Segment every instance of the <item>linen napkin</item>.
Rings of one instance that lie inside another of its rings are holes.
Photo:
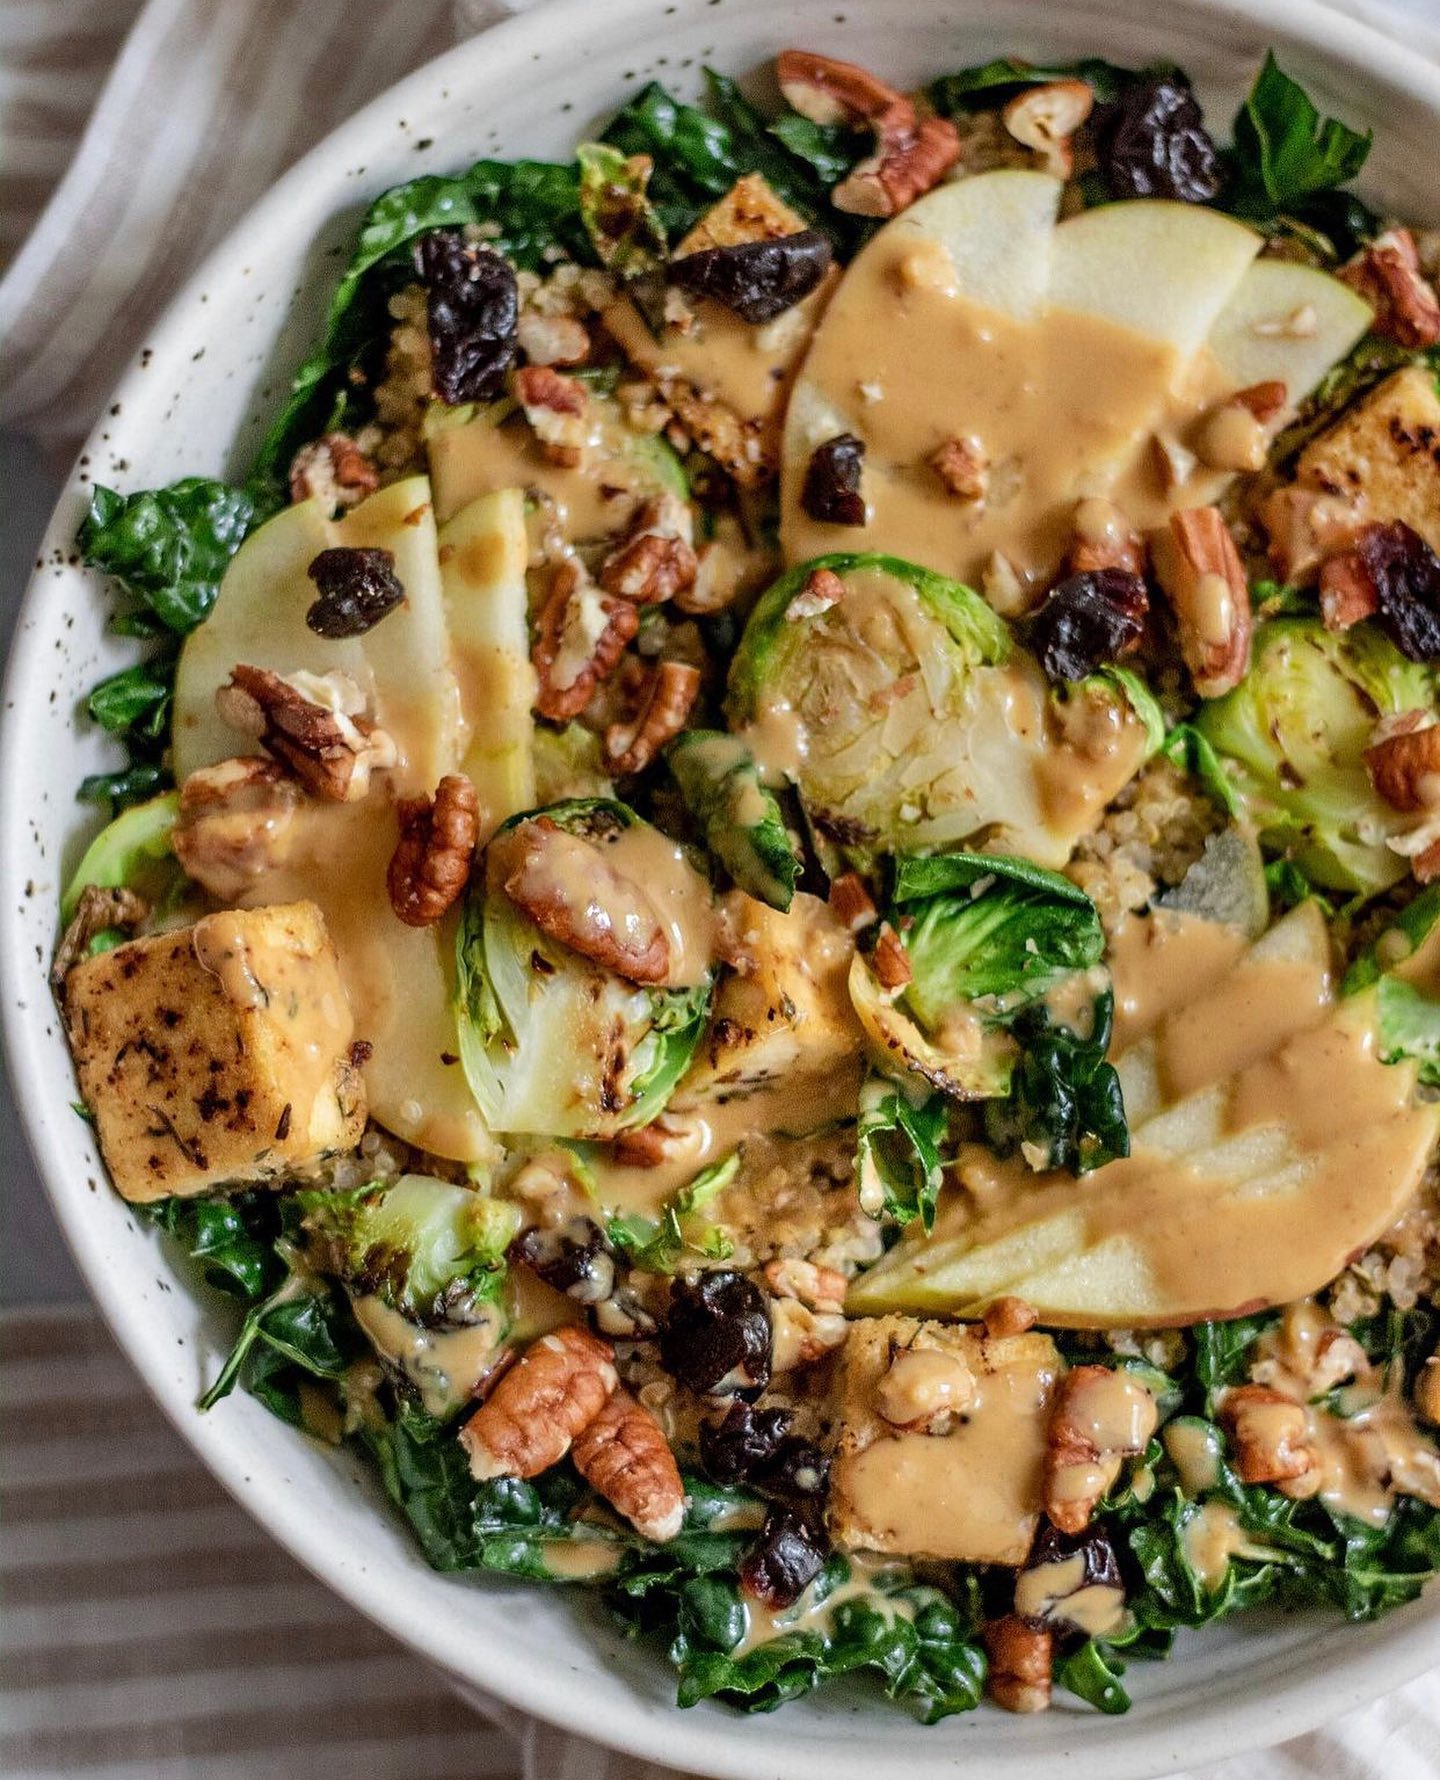
[[[493,1702],[486,1718],[457,1703],[444,1681],[312,1581],[228,1499],[158,1415],[91,1310],[75,1306],[0,1321],[0,1760],[0,1780],[299,1780],[439,1780],[666,1780],[671,1772],[615,1754]],[[157,310],[263,189],[316,140],[413,65],[535,0],[221,0],[0,0],[0,423],[67,450],[84,434]],[[1430,1678],[1281,1749],[1220,1764],[1188,1780],[1435,1780],[1440,1770],[1440,1679]],[[1437,42],[1435,0],[1412,0],[1405,40]]]

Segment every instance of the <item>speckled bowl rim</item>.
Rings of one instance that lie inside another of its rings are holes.
[[[22,606],[6,677],[0,740],[0,881],[4,885],[0,957],[6,1051],[25,1128],[67,1242],[115,1336],[178,1431],[222,1483],[298,1560],[361,1611],[445,1672],[467,1696],[483,1707],[486,1694],[639,1757],[741,1780],[795,1773],[796,1741],[768,1737],[765,1722],[710,1712],[652,1714],[597,1662],[588,1674],[540,1672],[500,1642],[483,1651],[483,1663],[461,1660],[447,1642],[444,1621],[428,1610],[426,1588],[388,1595],[379,1575],[341,1567],[327,1526],[273,1476],[246,1470],[232,1451],[223,1419],[200,1417],[161,1367],[120,1278],[109,1269],[76,1187],[65,1183],[50,1116],[68,1115],[70,1090],[60,1098],[39,1032],[54,1011],[24,999],[35,968],[17,910],[24,890],[11,864],[28,820],[25,715],[45,684],[52,627],[34,620],[45,592],[37,574]],[[1085,1719],[1068,1745],[1017,1740],[1013,1749],[984,1752],[986,1772],[1015,1780],[1044,1768],[1108,1780],[1134,1780],[1208,1762],[1299,1734],[1424,1673],[1440,1660],[1440,1597],[1370,1627],[1345,1658],[1317,1674],[1310,1652],[1299,1648],[1263,1697],[1229,1692],[1166,1722]],[[366,143],[433,92],[440,77],[497,84],[523,75],[540,50],[559,37],[578,62],[590,38],[655,14],[655,0],[552,0],[453,49],[388,90],[327,138],[271,188],[182,290],[153,331],[143,359],[160,358],[187,329],[200,291],[234,279],[252,244],[285,225],[286,195],[335,162],[363,160]],[[1306,0],[1183,0],[1177,10],[1296,38],[1338,70],[1348,66],[1402,90],[1440,119],[1440,69],[1376,29]],[[888,1741],[883,1707],[855,1718],[851,1741],[824,1745],[828,1780],[871,1780]],[[916,1780],[951,1774],[978,1752],[938,1736],[932,1747],[906,1742],[903,1759]],[[42,546],[42,558],[70,548],[78,477],[73,474]],[[112,397],[122,407],[141,392],[145,363],[134,364]],[[80,458],[100,455],[101,422]]]

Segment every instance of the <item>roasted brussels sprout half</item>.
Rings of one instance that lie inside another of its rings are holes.
[[[1404,821],[1373,790],[1363,756],[1379,718],[1413,708],[1430,708],[1436,692],[1432,670],[1409,661],[1373,626],[1364,622],[1342,632],[1328,632],[1316,618],[1276,618],[1256,631],[1250,672],[1234,691],[1203,707],[1195,723],[1224,763],[1244,815],[1269,853],[1287,856],[1314,885],[1371,896],[1400,881],[1408,863],[1385,844]]]
[[[468,895],[457,937],[457,1017],[462,1065],[477,1102],[495,1131],[603,1140],[657,1116],[690,1061],[703,1029],[710,996],[710,890],[679,848],[620,802],[576,798],[503,824]]]
[[[694,730],[672,745],[667,757],[672,772],[711,852],[719,859],[739,888],[783,913],[790,908],[802,867],[774,794],[763,785],[755,758],[742,741],[721,732]]]

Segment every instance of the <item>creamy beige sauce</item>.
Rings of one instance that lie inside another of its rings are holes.
[[[498,1358],[505,1322],[497,1307],[482,1306],[482,1319],[475,1324],[451,1330],[434,1330],[412,1323],[377,1296],[363,1296],[352,1301],[355,1318],[379,1355],[398,1369],[417,1389],[427,1414],[444,1418],[477,1395]]]
[[[1236,928],[1187,914],[1156,909],[1146,915],[1130,915],[1110,939],[1107,955],[1115,998],[1112,1055],[1120,1055],[1153,1030],[1167,1015],[1182,1011],[1235,965],[1247,946],[1245,936]]]
[[[605,538],[627,525],[642,502],[654,493],[655,469],[635,444],[614,403],[592,396],[588,400],[589,435],[580,465],[569,467],[550,462],[524,416],[516,414],[498,425],[484,411],[468,421],[432,426],[426,442],[437,516],[442,525],[478,496],[518,486],[550,508],[561,536],[571,542]]]
[[[1213,1593],[1223,1586],[1233,1557],[1244,1556],[1263,1561],[1278,1554],[1250,1539],[1241,1526],[1234,1509],[1224,1502],[1212,1500],[1204,1503],[1184,1522],[1181,1535],[1182,1549],[1191,1568],[1205,1589]]]
[[[1035,1566],[1021,1572],[1016,1581],[1014,1607],[1016,1614],[1035,1619],[1049,1619],[1060,1609],[1059,1616],[1087,1636],[1103,1636],[1115,1630],[1126,1617],[1124,1595],[1118,1588],[1085,1583],[1086,1554],[1082,1550],[1059,1562]]]
[[[691,986],[705,980],[714,960],[715,920],[711,887],[689,862],[683,847],[648,825],[638,825],[609,834],[598,845],[603,858],[643,896],[667,937],[670,951],[669,987]]]
[[[949,846],[985,832],[1001,850],[1019,851],[1053,867],[1066,863],[1076,834],[1089,828],[1142,762],[1146,742],[1138,718],[1109,699],[1081,697],[1059,707],[1037,661],[1026,653],[976,675],[962,668],[936,642],[937,620],[912,589],[876,569],[847,574],[841,600],[806,623],[808,648],[788,672],[785,693],[762,687],[755,716],[742,735],[769,781],[786,777],[803,762],[807,793],[823,813],[873,833],[899,812],[905,844],[918,849]]]
[[[740,1642],[730,1654],[736,1658],[789,1632],[814,1632],[824,1636],[831,1631],[837,1607],[862,1597],[869,1606],[894,1618],[913,1619],[914,1603],[879,1591],[875,1583],[890,1566],[890,1560],[862,1555],[850,1556],[851,1575],[817,1603],[812,1583],[790,1607],[773,1608],[746,1595],[746,1630]]]
[[[1168,1457],[1176,1468],[1182,1489],[1189,1495],[1199,1495],[1215,1487],[1219,1483],[1223,1444],[1218,1428],[1197,1418],[1183,1417],[1167,1423],[1162,1431],[1161,1439]]]
[[[544,1564],[549,1575],[560,1580],[579,1582],[593,1581],[610,1574],[617,1569],[624,1554],[624,1547],[616,1541],[578,1538],[547,1541],[544,1546]]]
[[[1227,388],[1205,358],[1184,366],[1173,348],[1098,317],[1052,309],[1024,322],[980,306],[957,292],[943,247],[886,233],[850,266],[842,300],[831,308],[805,363],[805,387],[818,393],[825,426],[805,452],[842,430],[856,433],[866,444],[863,487],[871,517],[863,531],[818,523],[799,505],[804,465],[792,466],[785,480],[782,538],[788,559],[797,562],[835,548],[870,547],[918,561],[976,584],[993,552],[1002,552],[1023,581],[1038,588],[1053,578],[1072,534],[1075,505],[1081,498],[1107,496],[1142,530],[1161,525],[1172,508],[1205,504],[1210,492],[1197,480],[1169,489],[1152,445],[1154,436],[1183,437]],[[980,500],[958,499],[941,481],[929,459],[956,435],[976,439],[988,463],[988,490]]]
[[[1329,1508],[1376,1527],[1386,1524],[1398,1494],[1413,1494],[1440,1506],[1440,1451],[1419,1431],[1398,1379],[1387,1382],[1380,1370],[1366,1363],[1338,1388],[1339,1415],[1313,1399],[1325,1393],[1331,1382],[1324,1372],[1326,1344],[1341,1335],[1340,1327],[1323,1307],[1309,1300],[1288,1305],[1280,1324],[1259,1342],[1251,1376],[1306,1406],[1307,1442],[1317,1455],[1321,1474],[1318,1496]]]
[[[1051,1391],[1062,1365],[1051,1344],[1041,1338],[988,1343],[972,1335],[966,1344],[975,1386],[964,1410],[947,1432],[934,1434],[885,1429],[877,1423],[869,1445],[837,1455],[832,1493],[844,1497],[850,1519],[865,1529],[863,1544],[871,1549],[962,1561],[1019,1564],[1026,1555],[1038,1520]]]
[[[252,926],[234,913],[222,913],[206,917],[195,925],[192,935],[192,947],[198,963],[216,978],[227,1000],[238,1009],[253,1011],[269,1006],[270,992],[257,977],[252,949]]]
[[[394,820],[384,809],[384,792],[378,788],[359,806],[304,801],[297,811],[290,850],[284,862],[251,884],[243,900],[247,908],[308,898],[320,906],[334,942],[354,1021],[354,1036],[374,1046],[363,1070],[372,1115],[385,1127],[435,1154],[467,1162],[491,1158],[495,1149],[460,1068],[452,996],[454,916],[430,928],[411,928],[398,920],[389,903],[385,872],[398,835]]]

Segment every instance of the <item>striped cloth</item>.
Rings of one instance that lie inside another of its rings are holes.
[[[270,1543],[204,1472],[154,1408],[90,1310],[72,1307],[0,1319],[0,1780],[442,1780],[667,1780],[663,1773],[492,1705],[487,1719],[459,1704],[442,1679],[344,1606]],[[277,173],[363,102],[441,47],[532,0],[0,0],[0,420],[64,447],[84,433],[159,306]],[[1433,1681],[1414,1686],[1320,1734],[1209,1770],[1202,1780],[1437,1780],[1440,1718]],[[1409,0],[1416,19],[1434,18],[1437,0]]]

